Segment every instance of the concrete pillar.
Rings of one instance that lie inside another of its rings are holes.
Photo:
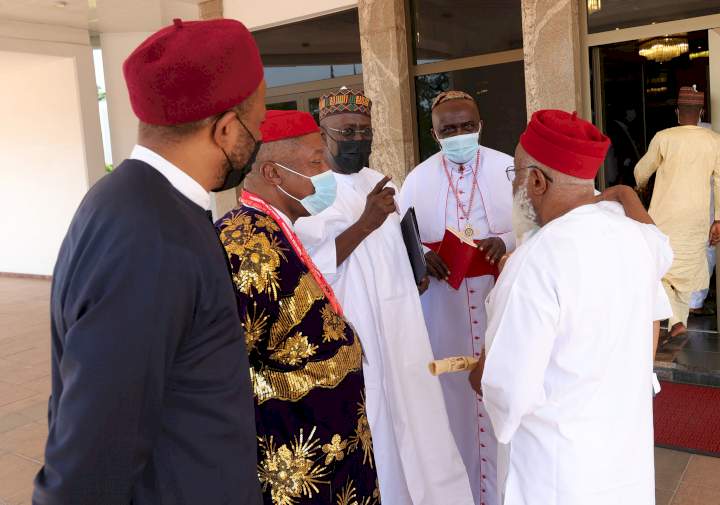
[[[405,4],[404,0],[359,0],[358,4],[363,68],[364,93],[374,102],[372,116],[374,132],[373,149],[371,164],[373,168],[393,177],[394,182],[401,183],[407,173],[417,164],[413,140],[415,124],[412,102],[413,98],[410,77],[410,65],[411,49],[407,33]]]
[[[223,18],[223,0],[207,0],[199,3],[199,13],[200,19],[204,20],[208,19]]]
[[[523,35],[527,110],[529,118],[537,109],[554,108],[582,113],[583,109],[582,97],[581,58],[582,47],[580,33],[579,0],[522,0]]]

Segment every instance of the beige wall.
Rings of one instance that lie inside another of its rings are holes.
[[[711,95],[710,97],[712,113],[712,126],[714,131],[720,132],[720,28],[716,28],[708,31],[710,58],[710,89]],[[720,255],[718,259],[720,262]]]
[[[73,58],[0,52],[0,66],[3,70],[3,77],[0,81],[0,107],[4,117],[13,119],[0,122],[0,236],[11,239],[3,240],[0,250],[0,272],[46,275],[51,274],[61,242],[77,206],[88,188],[82,117],[76,65]]]
[[[243,22],[248,28],[253,29],[263,28],[309,18],[342,10],[357,5],[357,0],[265,0],[261,2],[254,0],[223,0],[223,10],[224,17],[237,19]]]
[[[137,129],[138,121],[132,110],[122,70],[122,64],[134,49],[149,36],[152,32],[134,32],[130,33],[113,33],[101,34],[100,38],[105,78],[107,102],[112,143],[112,155],[113,161],[116,165],[128,157],[137,139]]]

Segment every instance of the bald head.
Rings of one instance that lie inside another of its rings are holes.
[[[474,100],[466,99],[451,99],[438,104],[432,111],[433,134],[437,140],[470,133],[477,133],[481,125],[481,120],[478,106]]]

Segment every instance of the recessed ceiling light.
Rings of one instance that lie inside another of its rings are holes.
[[[60,0],[61,1],[56,1],[54,4],[55,7],[59,8],[63,8],[67,7],[68,3],[66,1]]]

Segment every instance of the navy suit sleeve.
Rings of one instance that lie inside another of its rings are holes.
[[[72,267],[54,296],[61,298],[53,303],[53,322],[64,328],[60,340],[57,367],[62,385],[62,392],[54,398],[44,466],[36,480],[33,503],[37,505],[128,505],[133,488],[152,452],[154,441],[161,427],[161,412],[164,390],[176,349],[188,329],[194,308],[193,276],[181,257],[171,255],[157,237],[138,237],[137,230],[134,237],[115,232],[115,236],[96,241],[74,256]]]

